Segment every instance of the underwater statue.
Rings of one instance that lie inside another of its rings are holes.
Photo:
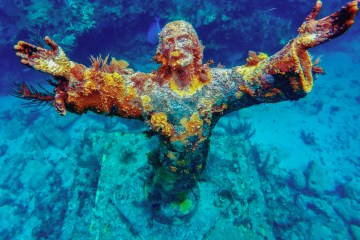
[[[92,67],[88,68],[81,64],[69,60],[62,49],[49,37],[45,37],[45,41],[52,49],[46,49],[21,41],[14,47],[23,64],[53,76],[54,80],[48,82],[54,87],[54,94],[39,91],[24,83],[19,84],[16,94],[23,99],[51,103],[63,117],[68,112],[80,114],[90,111],[101,114],[143,120],[150,129],[158,134],[160,143],[156,151],[149,154],[149,163],[155,168],[151,186],[147,187],[147,197],[157,211],[157,218],[164,222],[170,222],[174,219],[179,220],[189,217],[196,206],[198,196],[196,190],[197,180],[205,167],[210,143],[211,132],[220,117],[228,113],[257,104],[290,100],[297,100],[306,96],[312,90],[314,77],[322,72],[321,67],[317,66],[317,61],[313,62],[307,50],[342,35],[348,29],[353,25],[355,16],[358,10],[358,1],[352,1],[338,11],[319,20],[315,20],[323,4],[318,0],[315,6],[298,30],[298,36],[293,39],[277,53],[270,57],[263,53],[257,54],[251,51],[245,65],[227,69],[210,67],[211,62],[203,64],[203,47],[192,25],[184,21],[169,22],[161,31],[155,61],[161,65],[157,70],[150,73],[134,72],[125,61],[113,59],[107,64],[108,59],[92,58]],[[181,211],[180,204],[187,204],[188,212]]]

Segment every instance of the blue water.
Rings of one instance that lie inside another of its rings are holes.
[[[267,52],[271,56],[297,35],[297,29],[311,9],[315,1],[154,1],[150,2],[137,0],[127,1],[49,1],[22,0],[0,3],[0,49],[2,60],[0,66],[0,239],[170,239],[173,233],[176,239],[360,239],[360,119],[360,26],[359,21],[341,37],[309,51],[315,57],[319,57],[326,74],[317,79],[313,90],[307,97],[298,101],[261,105],[242,110],[222,118],[214,129],[207,167],[200,180],[201,200],[198,212],[191,221],[171,227],[143,220],[151,218],[151,212],[143,211],[145,203],[135,205],[145,186],[137,185],[149,172],[146,155],[156,146],[158,140],[144,136],[145,126],[140,121],[101,116],[91,113],[79,116],[70,113],[65,117],[60,116],[53,110],[23,107],[24,101],[10,95],[14,82],[25,82],[35,85],[45,83],[49,76],[23,66],[15,55],[13,47],[20,39],[43,46],[43,37],[48,35],[60,45],[71,60],[90,66],[89,56],[107,55],[127,61],[135,71],[149,72],[159,67],[152,60],[156,50],[153,40],[149,44],[148,37],[156,35],[153,25],[155,17],[159,17],[161,26],[173,20],[185,20],[193,24],[204,47],[204,61],[214,60],[214,67],[219,63],[228,68],[245,64],[248,50]],[[347,3],[343,0],[337,1],[324,0],[320,18],[328,15]],[[107,193],[116,195],[117,190],[131,192],[121,208],[116,203],[116,197],[104,197]]]

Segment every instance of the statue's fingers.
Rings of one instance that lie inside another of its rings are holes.
[[[20,62],[25,65],[30,66],[31,66],[31,64],[29,60],[30,60],[28,56],[25,54],[20,53],[22,52],[17,52],[16,55],[17,56],[20,58]]]
[[[16,51],[16,56],[18,56],[19,57],[22,64],[32,67],[34,66],[34,63],[29,55],[24,53],[20,51],[18,51],[17,53]]]
[[[23,41],[19,41],[17,45],[15,45],[15,49],[21,51],[21,50],[25,51],[26,49],[33,52],[38,51],[44,50],[42,48],[37,46]]]
[[[26,54],[19,52],[17,52],[16,55],[17,56],[19,57],[22,64],[30,66],[30,57]]]
[[[306,21],[313,20],[315,20],[319,13],[322,7],[322,2],[319,0],[317,0],[315,5],[310,14],[306,17]]]
[[[329,35],[325,37],[332,39],[342,34],[354,24],[354,19],[358,11],[358,3],[357,1],[353,1],[349,3],[344,7],[338,11],[328,16],[317,21],[317,30],[320,32],[324,32],[325,35]]]
[[[14,49],[17,51],[22,51],[23,49],[23,47],[18,44],[16,45],[14,45]]]
[[[354,19],[358,11],[358,4],[360,1],[360,0],[356,0],[358,1],[353,1],[347,4],[346,9],[348,13],[349,17],[346,21],[345,23],[348,29],[354,22]]]
[[[16,51],[16,56],[18,56],[18,57],[23,59],[24,58],[28,58],[28,56],[20,51],[18,51],[17,53]]]
[[[51,47],[54,51],[57,51],[58,49],[58,44],[55,43],[50,37],[46,36],[44,40],[45,40],[45,43]]]
[[[21,62],[22,64],[30,66],[30,65],[29,61],[25,59],[21,59]]]
[[[324,18],[325,19],[331,19],[335,22],[339,22],[342,21],[344,22],[349,21],[353,21],[358,11],[358,2],[356,1],[352,1],[347,4],[347,6],[343,7],[338,11]]]
[[[339,24],[349,25],[349,27],[354,23],[354,19],[358,11],[358,1],[352,1],[347,4],[347,6],[343,7],[338,11],[322,19],[320,19],[318,24],[325,24],[331,22],[331,23],[341,25]]]
[[[36,58],[40,56],[38,55],[45,51],[45,49],[36,46],[23,41],[19,41],[17,45],[13,46],[16,51],[16,55],[22,59],[29,60],[32,58]],[[23,63],[27,65],[29,64],[25,63]]]

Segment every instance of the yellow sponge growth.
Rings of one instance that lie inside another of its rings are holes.
[[[173,134],[174,130],[172,125],[167,121],[167,116],[165,113],[161,112],[157,113],[156,113],[151,116],[151,120],[150,121],[155,131],[157,131],[161,130],[161,134],[165,136],[169,137]]]

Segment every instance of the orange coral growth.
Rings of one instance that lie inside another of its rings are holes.
[[[199,74],[199,78],[200,82],[204,83],[208,83],[212,80],[211,71],[210,65],[214,63],[214,61],[213,60],[209,60],[207,63],[202,66],[202,68],[200,68]]]
[[[175,166],[171,166],[169,167],[171,172],[176,173],[177,172],[177,168]]]
[[[112,74],[97,70],[94,68],[89,68],[84,74],[85,81],[80,84],[77,82],[77,89],[84,89],[81,91],[68,91],[68,104],[73,105],[76,112],[81,113],[89,109],[93,109],[98,112],[102,112],[106,113],[115,114],[128,118],[141,118],[142,116],[141,101],[135,89],[131,86],[125,86],[125,80],[123,76],[116,72]]]
[[[110,63],[111,64],[107,64],[109,56],[108,54],[103,60],[100,54],[99,57],[96,58],[92,56],[90,58],[91,64],[92,62],[92,67],[95,71],[99,71],[107,73],[115,73],[115,72],[120,74],[125,75],[133,74],[135,72],[131,69],[126,67],[130,66],[129,65],[126,61],[122,60],[117,60],[113,57]]]
[[[157,52],[155,56],[154,57],[154,61],[157,63],[161,64],[163,66],[167,66],[168,64],[168,63],[167,59],[165,55],[160,53],[161,52]]]
[[[93,68],[97,71],[98,70],[102,71],[107,64],[107,60],[108,62],[109,55],[106,56],[103,60],[100,54],[99,56],[95,58],[96,57],[90,56],[90,60]]]
[[[253,51],[249,51],[249,56],[246,60],[246,65],[244,65],[248,67],[251,66],[255,66],[260,62],[263,60],[268,58],[268,55],[264,53],[261,53],[261,51],[258,55]]]
[[[124,98],[119,104],[119,106],[114,105],[116,106],[114,107],[118,107],[119,110],[118,111],[120,115],[129,118],[138,118],[142,116],[141,103],[138,97],[136,97],[130,94],[129,94],[124,97]]]
[[[181,119],[181,123],[184,127],[186,130],[186,134],[189,135],[194,135],[198,134],[201,135],[201,129],[203,125],[203,120],[201,120],[198,113],[193,113],[188,121],[186,118]]]
[[[227,104],[223,104],[220,106],[213,106],[212,108],[212,112],[214,113],[218,113],[222,114],[225,109],[227,109],[228,105]]]
[[[318,65],[320,62],[320,58],[317,58],[313,63],[312,69],[312,73],[317,74],[325,74],[325,73],[322,67],[318,66]]]
[[[297,83],[290,81],[290,85],[296,87],[293,88],[294,92],[301,93],[306,93],[310,92],[313,86],[312,65],[310,56],[308,52],[299,48],[295,41],[292,41],[287,45],[279,52],[275,55],[267,62],[265,70],[267,74],[274,75],[281,75],[290,80],[290,77],[285,75],[291,72],[293,73]]]
[[[70,71],[73,76],[79,81],[83,81],[84,79],[85,72],[86,68],[84,65],[80,64],[74,64],[76,65],[72,67]]]
[[[117,60],[114,58],[113,57],[109,66],[118,68],[119,69],[124,69],[128,67],[129,66],[128,62],[127,62],[123,60]]]
[[[112,58],[112,59],[109,66],[108,64],[105,68],[105,71],[111,73],[118,72],[116,73],[123,74],[132,74],[133,72],[133,70],[129,68],[126,68],[129,66],[128,62],[127,62],[123,60],[117,60],[114,58]]]
[[[282,93],[281,92],[279,89],[275,88],[273,88],[270,92],[266,92],[264,95],[264,97],[269,98],[271,98]]]
[[[198,137],[198,141],[196,141],[191,148],[194,152],[197,147],[199,142],[204,140],[205,138],[203,135],[203,129],[202,129],[204,122],[200,117],[198,113],[196,112],[191,115],[190,119],[184,118],[183,117],[180,121],[181,125],[186,129],[175,136],[172,136],[171,139],[172,142],[176,141],[180,141],[184,143],[188,142],[188,138],[193,136],[197,136]]]

